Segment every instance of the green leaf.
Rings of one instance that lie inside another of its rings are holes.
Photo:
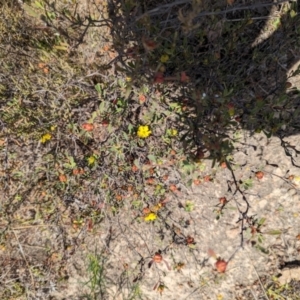
[[[153,155],[150,154],[147,156],[149,160],[155,163],[156,163],[156,157]]]
[[[89,120],[90,123],[94,123],[94,121],[97,116],[97,111],[94,111],[92,114],[91,118]]]
[[[280,230],[271,230],[263,233],[265,234],[274,235],[278,235],[282,234],[282,231]]]
[[[272,132],[270,132],[268,133],[267,131],[263,130],[263,131],[267,138],[270,138],[272,136]]]
[[[256,248],[265,254],[269,254],[269,251],[263,247],[259,245],[256,245]]]
[[[252,179],[248,179],[244,181],[243,180],[243,184],[242,182],[244,188],[247,189],[251,188],[253,185],[253,180]]]
[[[126,87],[124,97],[125,99],[129,98],[129,94],[130,95],[132,91],[132,87],[130,84]]]
[[[128,62],[128,66],[132,68],[133,69],[137,68],[136,67],[136,66],[135,62]]]
[[[164,51],[166,54],[173,55],[173,51],[174,53],[173,49],[169,49],[167,48],[165,49],[164,50]]]
[[[272,23],[272,25],[276,28],[274,29],[278,29],[281,24],[281,22],[280,18],[275,18]]]
[[[186,160],[182,162],[182,166],[181,166],[184,172],[188,174],[192,173],[194,170],[194,165],[191,164]]]
[[[98,82],[95,86],[96,91],[100,94],[102,94],[102,91],[101,86]]]
[[[212,163],[212,167],[213,169],[216,163],[216,159],[214,158]]]
[[[290,13],[290,17],[293,18],[296,16],[297,16],[297,12],[296,12],[293,10],[291,10]]]
[[[99,106],[98,110],[100,114],[103,114],[105,111],[105,103],[106,102],[102,101]]]
[[[167,144],[170,144],[171,143],[171,139],[167,137],[162,137],[163,141]]]
[[[133,207],[137,209],[142,207],[142,202],[139,200],[133,200],[131,203]]]
[[[194,203],[191,201],[186,201],[184,208],[184,209],[186,212],[190,212],[193,211],[194,207]]]
[[[190,178],[187,183],[187,186],[191,187],[193,182],[192,178],[191,180]]]
[[[25,3],[24,2],[23,7],[24,9],[27,14],[32,17],[39,18],[39,14],[34,11],[30,6]]]
[[[296,76],[296,75],[300,74],[300,64],[297,69],[292,73],[292,76]]]
[[[135,159],[134,161],[134,165],[139,168],[140,168],[140,164],[138,159]]]
[[[43,3],[39,2],[40,1],[35,1],[34,3],[34,7],[35,6],[38,8],[43,9],[44,8]]]
[[[262,218],[258,221],[258,225],[261,226],[265,223],[266,219],[267,218]]]
[[[232,94],[233,90],[232,87],[229,91],[226,87],[225,90],[223,92],[223,96],[226,97],[230,96]]]
[[[133,134],[132,133],[134,129],[133,125],[131,124],[129,124],[128,127],[129,134]]]

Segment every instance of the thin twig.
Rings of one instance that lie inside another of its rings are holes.
[[[238,204],[239,203],[236,203],[237,207],[238,210],[241,215],[241,216],[237,222],[241,222],[241,230],[240,234],[241,236],[241,240],[240,247],[244,248],[243,247],[244,241],[244,233],[243,235],[244,229],[244,221],[249,217],[247,216],[250,206],[250,205],[247,199],[244,194],[244,193],[240,188],[236,178],[234,172],[231,167],[230,163],[227,161],[226,160],[226,164],[229,170],[230,171],[235,184],[236,189],[234,193],[233,192],[233,197],[238,191],[242,196],[243,200],[246,204],[246,208],[243,212],[240,208]]]
[[[160,12],[160,14],[164,13],[164,11],[162,12],[163,9],[169,9],[175,6],[183,4],[187,4],[191,2],[190,0],[179,0],[172,3],[167,4],[159,6],[145,13],[137,18],[136,20],[138,20],[142,18],[147,15],[152,15],[156,12]]]
[[[270,300],[270,298],[268,296],[262,283],[259,275],[251,259],[252,266],[256,274],[259,281],[261,287],[263,291],[266,298],[266,299]]]
[[[233,259],[236,254],[241,248],[241,246],[237,247],[236,249],[232,254],[227,261],[228,264],[232,259]]]
[[[43,224],[39,225],[38,224],[34,225],[30,225],[17,227],[9,228],[12,230],[19,230],[32,228],[43,227],[48,227],[57,226],[55,225],[47,224]],[[10,225],[8,224],[6,225],[0,225],[0,227],[4,227]]]
[[[264,7],[274,6],[289,2],[289,0],[282,0],[282,1],[267,3],[262,3],[245,6],[238,6],[228,9],[220,11],[212,12],[205,12],[198,14],[196,18],[203,16],[216,15],[225,14],[233,12],[240,10],[244,10],[253,9]]]
[[[265,17],[252,17],[246,20],[269,20],[279,18],[277,17],[267,16]],[[227,19],[225,20],[231,22],[242,21],[246,19],[244,18],[240,18],[238,19]]]
[[[221,15],[226,15],[226,14],[241,10],[247,10],[259,8],[264,7],[274,6],[282,4],[287,3],[290,1],[288,0],[281,0],[283,1],[265,3],[261,3],[243,6],[238,6],[223,10],[219,11],[207,12],[203,12],[199,14],[195,17],[195,20],[199,18],[204,16]],[[178,1],[167,5],[163,5],[149,11],[136,18],[136,22],[145,16],[149,16],[160,15],[166,13],[166,9],[169,9],[174,6],[182,4],[187,4],[191,1]],[[168,20],[161,22],[163,23],[168,22]]]
[[[29,264],[27,260],[21,244],[20,243],[18,238],[15,232],[13,231],[12,231],[18,243],[19,248],[24,260],[30,274],[31,280],[32,285],[35,286],[34,278],[32,272],[31,272]]]
[[[259,300],[258,299],[251,288],[250,287],[250,291],[255,300]]]

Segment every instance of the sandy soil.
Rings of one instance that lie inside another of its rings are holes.
[[[83,291],[84,271],[86,254],[96,252],[105,245],[107,251],[102,253],[106,258],[106,270],[108,294],[106,299],[130,299],[128,292],[132,289],[135,280],[139,282],[142,292],[142,299],[264,299],[266,290],[261,288],[272,275],[279,277],[282,283],[290,282],[293,278],[300,281],[298,263],[300,246],[299,231],[300,226],[299,199],[300,170],[294,166],[282,147],[279,139],[275,137],[268,139],[261,133],[251,137],[247,132],[240,132],[239,150],[234,154],[233,165],[235,176],[249,204],[247,215],[250,219],[248,223],[244,220],[243,242],[241,246],[241,214],[238,210],[245,211],[246,205],[242,195],[235,191],[231,171],[227,168],[211,168],[209,160],[206,164],[206,168],[199,171],[199,175],[216,174],[211,176],[212,180],[190,188],[182,186],[180,194],[174,195],[166,207],[169,212],[168,221],[161,219],[150,224],[138,223],[130,211],[124,211],[124,214],[110,220],[109,231],[106,224],[103,231],[96,235],[94,239],[85,239],[85,244],[79,246],[67,266],[70,277],[65,286],[64,298],[54,291],[55,299],[77,299],[76,295]],[[209,249],[213,250],[217,256],[229,262],[225,274],[218,273],[215,266],[216,260]],[[155,263],[148,269],[152,255],[160,249],[162,252],[163,259],[168,262]],[[217,206],[221,197],[226,197],[228,202],[224,207],[222,216],[217,220]],[[296,146],[299,142],[299,137],[292,136],[284,141]],[[161,295],[153,289],[158,282],[163,283],[165,287]],[[187,246],[184,241],[188,235],[193,237],[196,244]],[[188,201],[194,204],[190,212],[181,207]],[[183,231],[176,227],[178,220],[187,223]],[[255,220],[265,219],[263,225],[255,231],[257,224]],[[255,176],[258,171],[263,172],[263,178],[259,179]],[[157,231],[161,231],[161,239],[157,238]],[[248,183],[248,188],[241,182]],[[178,263],[184,264],[181,269]]]

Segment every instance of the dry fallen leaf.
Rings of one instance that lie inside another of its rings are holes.
[[[158,47],[158,44],[154,41],[148,38],[142,37],[142,43],[145,49],[145,50],[150,51],[152,51]]]
[[[183,82],[188,82],[190,78],[186,75],[186,72],[181,72],[180,77],[180,81]]]
[[[227,201],[226,197],[221,197],[219,200],[221,205],[225,205],[227,202]]]
[[[117,196],[116,194],[116,200],[118,201],[122,201],[123,198],[122,195],[118,194]]]
[[[155,183],[155,179],[153,178],[148,178],[146,181],[146,183],[150,185],[154,185]]]
[[[209,182],[212,181],[212,177],[211,179],[210,175],[206,175],[205,177],[204,175],[204,180],[205,182]]]
[[[163,83],[165,79],[162,72],[157,72],[154,77],[154,82],[152,83]]]
[[[90,123],[84,123],[83,125],[82,123],[82,128],[87,131],[93,131],[94,127],[94,125]]]
[[[135,165],[133,165],[131,169],[133,173],[134,172],[137,172],[139,170],[137,166]]]
[[[223,273],[226,271],[227,265],[228,264],[225,260],[221,259],[220,260],[219,258],[215,264],[216,268],[218,272]]]
[[[195,244],[194,238],[188,235],[186,239],[187,246],[188,245]]]
[[[170,153],[170,155],[175,156],[176,155],[176,151],[175,150],[171,150]]]
[[[264,177],[264,173],[261,171],[259,171],[255,173],[256,178],[258,179],[262,179]]]
[[[141,104],[145,102],[146,101],[146,97],[142,94],[140,94],[139,97],[139,101]]]
[[[168,179],[168,175],[164,175],[162,178],[163,181],[167,181]]]
[[[208,255],[214,258],[217,258],[216,253],[214,251],[214,249],[213,251],[210,247],[208,250]]]
[[[227,166],[226,162],[223,162],[220,164],[221,168],[225,168],[223,169],[227,168]]]
[[[67,178],[66,175],[62,174],[60,174],[59,177],[59,181],[62,182],[67,182]]]
[[[159,263],[162,262],[163,259],[161,254],[157,252],[157,254],[156,252],[153,258],[153,260],[155,263]]]
[[[80,169],[73,169],[73,175],[80,175],[85,173],[85,171],[84,170],[79,168]]]
[[[102,48],[103,52],[106,52],[110,50],[111,48],[112,47],[108,44],[104,45]]]
[[[143,215],[148,215],[151,211],[148,207],[145,207],[145,209],[144,207],[142,211]]]
[[[170,185],[169,189],[174,192],[174,191],[178,190],[177,189],[176,185]]]
[[[194,179],[193,181],[194,185],[196,185],[197,186],[201,184],[201,180],[197,179]]]

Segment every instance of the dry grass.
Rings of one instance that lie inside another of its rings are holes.
[[[192,203],[168,202],[174,195],[179,199],[186,191],[186,186],[210,179],[198,176],[204,158],[212,159],[216,164],[230,163],[235,141],[234,132],[242,128],[253,132],[263,131],[268,135],[296,134],[299,128],[299,95],[296,89],[286,92],[286,71],[296,58],[300,41],[298,36],[299,18],[291,13],[296,11],[296,3],[276,6],[271,25],[277,29],[266,41],[256,41],[269,13],[268,6],[256,5],[242,10],[238,1],[231,7],[216,6],[210,2],[167,1],[157,11],[157,2],[113,1],[108,5],[101,1],[57,1],[53,2],[41,1],[25,1],[24,6],[14,2],[1,5],[0,36],[0,144],[1,174],[0,233],[1,299],[48,299],[53,293],[59,300],[66,287],[69,260],[78,252],[89,253],[92,240],[101,242],[100,252],[89,256],[83,268],[89,265],[90,277],[85,299],[104,299],[123,294],[126,299],[144,299],[138,283],[147,279],[146,266],[158,252],[164,257],[175,244],[174,257],[168,263],[179,272],[184,265],[176,256],[177,250],[193,257],[195,229],[190,229],[188,213],[192,210]],[[166,273],[154,265],[156,282],[155,288],[162,294],[166,287],[163,279]],[[137,135],[140,125],[148,125],[152,134],[144,139]],[[127,245],[122,257],[117,257],[110,245]],[[105,270],[114,263],[121,271],[110,279]],[[133,240],[133,232],[142,235],[143,243]],[[226,14],[216,9],[227,10]]]

